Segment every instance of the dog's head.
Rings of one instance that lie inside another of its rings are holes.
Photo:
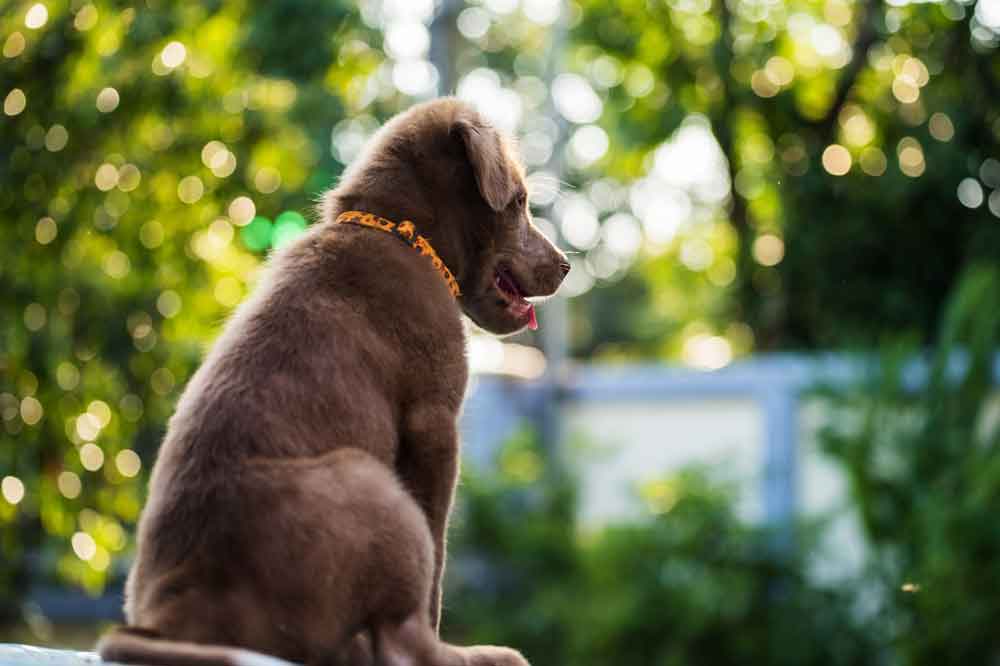
[[[526,299],[548,296],[556,291],[571,267],[567,259],[533,224],[524,173],[510,141],[470,106],[454,100],[442,100],[435,103],[446,109],[447,133],[439,157],[445,162],[434,172],[445,180],[436,186],[433,205],[450,228],[450,244],[459,244],[461,304],[463,310],[477,325],[496,334],[510,334],[528,326],[537,327],[533,303]],[[441,147],[440,136],[428,148]]]
[[[464,312],[480,327],[496,334],[510,334],[535,323],[534,305],[526,299],[553,295],[571,267],[566,257],[544,236],[532,222],[523,170],[516,158],[511,142],[469,105],[453,98],[443,98],[413,107],[386,124],[368,147],[368,152],[349,169],[336,192],[340,208],[366,207],[381,216],[413,219],[458,280],[462,294],[459,302]]]

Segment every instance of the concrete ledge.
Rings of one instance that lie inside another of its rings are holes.
[[[98,665],[111,666],[108,662],[103,662],[94,652],[85,652],[45,649],[24,645],[0,644],[0,666],[94,666]]]

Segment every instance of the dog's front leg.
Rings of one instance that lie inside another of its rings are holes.
[[[458,447],[455,411],[444,407],[423,405],[415,407],[405,417],[400,450],[398,471],[402,480],[410,490],[426,515],[434,542],[435,562],[429,602],[430,623],[436,632],[439,628],[441,609],[441,590],[446,554],[446,533],[458,472]]]

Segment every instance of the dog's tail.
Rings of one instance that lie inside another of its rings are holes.
[[[96,650],[104,661],[128,664],[141,664],[145,666],[297,666],[284,660],[240,648],[168,640],[161,637],[154,631],[133,627],[118,627],[101,637]]]

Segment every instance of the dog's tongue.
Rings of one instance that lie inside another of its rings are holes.
[[[535,309],[533,305],[529,305],[528,313],[530,317],[529,321],[528,326],[531,330],[538,330],[538,324],[536,316]]]

